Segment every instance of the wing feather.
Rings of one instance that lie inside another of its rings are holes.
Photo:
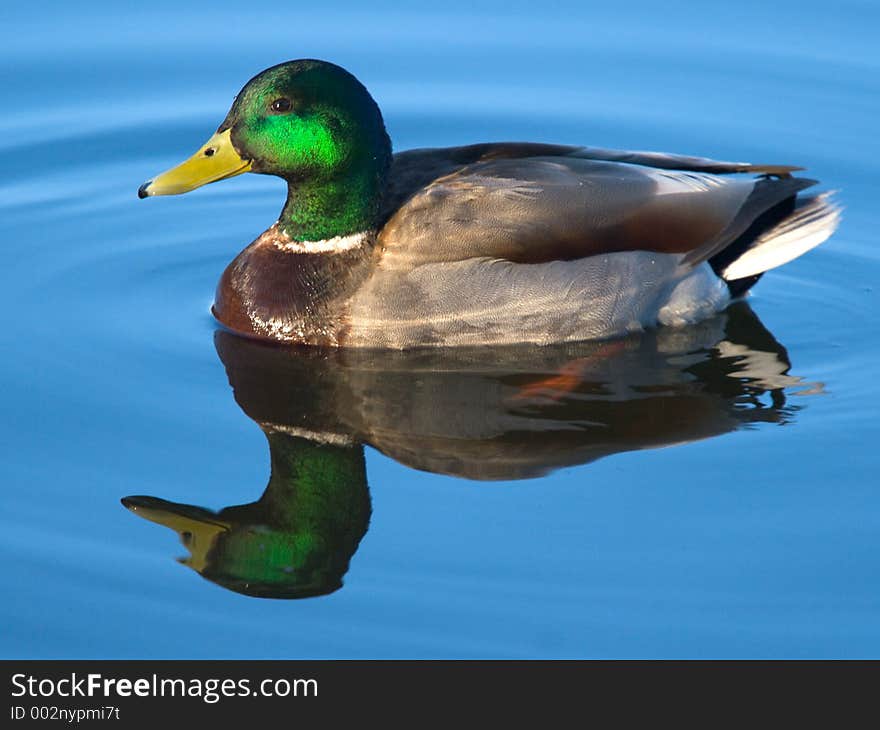
[[[496,258],[519,263],[539,263],[634,250],[682,254],[687,264],[695,265],[710,258],[743,233],[764,212],[814,182],[789,177],[796,167],[759,165],[655,153],[524,143],[500,143],[441,149],[413,150],[396,155],[386,204],[386,221],[379,239],[385,268],[409,268],[428,263],[458,261],[476,257]],[[761,173],[760,177],[725,173]]]

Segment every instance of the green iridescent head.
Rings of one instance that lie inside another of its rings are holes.
[[[340,588],[351,559],[367,529],[371,510],[362,446],[331,446],[275,432],[268,434],[272,466],[270,481],[259,501],[214,511],[148,496],[130,496],[122,500],[123,505],[140,517],[175,530],[189,553],[181,562],[207,579],[230,590],[255,597],[291,599],[324,595]]]
[[[390,160],[390,144],[379,108],[366,89],[355,77],[340,67],[323,61],[300,60],[284,63],[267,69],[250,80],[240,92],[218,132],[230,130],[232,143],[242,159],[251,161],[251,171],[276,175],[292,180],[320,177],[334,177],[366,161],[374,164],[382,173]]]
[[[315,239],[361,231],[375,227],[392,153],[381,112],[365,87],[351,73],[331,63],[315,60],[296,60],[274,66],[258,74],[243,87],[216,133],[190,159],[144,183],[138,190],[139,198],[184,193],[206,184],[248,172],[278,175],[289,182],[288,200],[279,220],[284,230],[297,239]]]

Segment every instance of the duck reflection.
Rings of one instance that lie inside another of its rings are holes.
[[[509,480],[536,477],[560,467],[583,464],[618,452],[687,443],[762,423],[788,424],[798,408],[786,402],[786,389],[816,389],[789,374],[788,354],[742,301],[715,318],[687,328],[663,328],[620,340],[549,346],[410,351],[335,351],[281,348],[218,331],[214,340],[239,406],[266,433],[272,471],[265,491],[258,501],[213,511],[145,496],[124,498],[123,504],[138,515],[177,531],[190,556],[180,561],[210,580],[237,592],[260,597],[295,598],[325,594],[337,590],[369,522],[370,504],[363,450],[365,444],[412,468],[478,480]]]

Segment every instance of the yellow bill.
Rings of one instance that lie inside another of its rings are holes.
[[[179,561],[200,573],[205,568],[208,554],[221,534],[231,529],[231,524],[218,518],[209,511],[198,508],[149,497],[127,497],[122,500],[123,505],[138,516],[171,529],[178,533],[182,543],[190,553],[190,557]]]
[[[190,158],[179,165],[159,175],[143,184],[138,191],[139,198],[153,196],[182,194],[209,183],[241,174],[251,169],[251,161],[243,160],[235,150],[231,141],[229,128],[222,132],[216,133]]]

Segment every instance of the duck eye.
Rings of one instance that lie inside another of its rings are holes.
[[[272,111],[279,112],[286,112],[290,110],[292,105],[290,99],[286,98],[280,98],[273,101],[271,105]]]

